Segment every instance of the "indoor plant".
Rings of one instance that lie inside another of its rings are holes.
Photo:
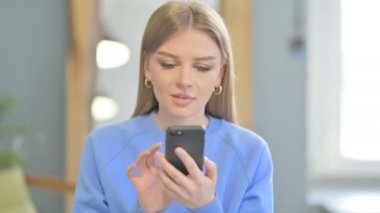
[[[14,137],[23,136],[26,131],[25,127],[21,125],[9,124],[6,120],[8,114],[15,105],[15,100],[11,97],[0,98],[0,170],[10,168],[21,164],[21,156],[19,152],[10,144],[6,144],[10,140],[14,140]]]
[[[25,134],[26,130],[22,125],[17,125],[7,122],[7,116],[15,105],[15,100],[10,97],[0,98],[0,212],[5,213],[19,213],[23,212],[28,213],[35,213],[36,211],[34,206],[30,199],[26,185],[23,170],[21,166],[21,154],[15,148],[12,143],[16,137],[19,137]]]

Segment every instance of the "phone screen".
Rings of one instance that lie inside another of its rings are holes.
[[[187,175],[188,171],[182,162],[177,156],[173,150],[177,147],[182,147],[195,161],[201,170],[203,165],[204,145],[204,140],[205,128],[199,124],[194,126],[173,126],[168,128],[166,132],[166,153],[165,153],[167,160],[175,166],[179,170],[184,174]]]

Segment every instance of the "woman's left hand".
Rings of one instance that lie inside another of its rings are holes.
[[[215,192],[217,176],[216,164],[204,157],[204,164],[206,170],[205,174],[201,171],[192,157],[182,148],[178,147],[175,152],[186,168],[189,174],[186,176],[178,170],[169,162],[167,160],[163,154],[159,153],[156,155],[160,162],[159,169],[159,176],[164,189],[173,197],[189,209],[199,208],[213,201],[215,197]]]

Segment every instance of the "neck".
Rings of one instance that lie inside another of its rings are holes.
[[[170,116],[168,116],[164,113],[159,111],[157,112],[155,112],[154,117],[157,124],[162,130],[166,131],[166,130],[169,126],[182,125],[199,125],[208,126],[209,121],[207,116],[204,114],[201,115],[196,117],[186,118],[178,118]]]

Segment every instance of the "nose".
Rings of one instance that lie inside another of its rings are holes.
[[[193,85],[194,72],[192,70],[191,66],[181,66],[181,68],[178,73],[177,84],[177,86],[183,89],[191,88]]]

